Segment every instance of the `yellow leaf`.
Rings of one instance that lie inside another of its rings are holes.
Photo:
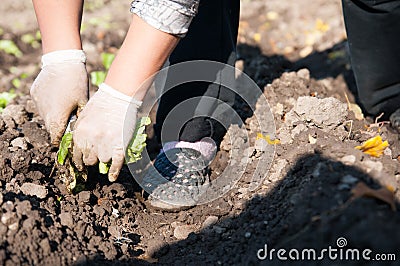
[[[257,141],[259,139],[264,139],[268,144],[273,145],[280,144],[280,140],[278,139],[271,140],[270,136],[268,135],[264,135],[261,133],[257,133],[257,138],[256,136]]]
[[[261,34],[259,33],[254,33],[253,37],[255,41],[255,42],[260,43],[261,39]]]
[[[360,146],[356,146],[355,148],[361,150],[361,151],[374,157],[380,157],[383,153],[387,146],[388,147],[389,145],[387,141],[384,141],[383,143],[381,136],[379,135],[375,137],[369,139]]]
[[[323,22],[321,19],[317,19],[316,22],[315,26],[316,30],[317,30],[321,32],[327,32],[329,29],[330,28],[328,24]]]

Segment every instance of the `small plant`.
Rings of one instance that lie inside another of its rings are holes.
[[[0,93],[0,113],[2,113],[4,109],[9,103],[12,100],[17,96],[13,89],[8,92],[4,92]]]
[[[83,190],[82,183],[87,180],[87,173],[86,169],[79,171],[76,167],[72,161],[73,147],[73,131],[67,131],[62,138],[59,146],[59,150],[57,154],[57,163],[60,165],[64,165],[68,166],[69,170],[67,174],[62,176],[67,189],[68,193],[76,192],[79,190]],[[134,163],[142,158],[141,154],[146,146],[145,142],[148,135],[144,133],[145,129],[145,126],[149,125],[151,121],[149,117],[144,117],[139,119],[131,141],[127,148],[126,157],[126,163]],[[103,174],[107,174],[111,163],[105,163],[99,162],[99,172]]]
[[[39,41],[41,40],[41,36],[36,33],[35,35],[28,33],[21,36],[21,41],[32,46],[32,48],[36,49],[40,47],[40,45]]]
[[[129,145],[128,145],[126,153],[126,162],[128,163],[132,163],[136,162],[142,158],[142,152],[146,146],[146,142],[147,134],[144,133],[145,129],[145,127],[151,123],[151,121],[149,117],[142,117],[137,123],[134,133]],[[110,163],[104,163],[100,162],[99,165],[99,172],[102,174],[107,174],[110,166]]]
[[[96,86],[98,86],[102,83],[103,83],[106,77],[106,72],[111,66],[113,59],[114,61],[115,56],[114,54],[108,53],[102,53],[101,56],[102,60],[102,64],[105,70],[106,71],[94,71],[90,73],[91,79],[91,83]]]
[[[21,58],[23,54],[16,44],[11,40],[0,40],[0,50],[5,52],[5,53],[13,55],[19,58],[20,56]]]

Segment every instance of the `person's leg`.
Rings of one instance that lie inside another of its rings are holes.
[[[386,120],[396,110],[400,108],[400,54],[399,50],[400,34],[400,2],[394,0],[390,1],[386,0],[371,1],[363,0],[342,0],[344,16],[350,50],[351,63],[355,76],[358,88],[359,98],[364,107],[369,114],[376,116],[384,112]]]
[[[239,12],[240,0],[201,0],[199,8],[199,12],[192,22],[187,35],[183,38],[169,58],[170,65],[193,60],[209,60],[223,63],[234,66],[236,59],[236,44],[239,19]],[[211,137],[218,143],[224,135],[221,125],[213,119],[208,118],[212,115],[214,106],[204,111],[200,114],[195,111],[202,108],[195,104],[192,109],[185,108],[185,112],[189,112],[193,115],[202,115],[203,117],[195,118],[183,125],[178,121],[173,119],[165,120],[172,109],[187,100],[196,97],[208,96],[219,100],[232,106],[234,101],[235,96],[232,91],[218,84],[212,84],[204,82],[190,82],[176,87],[163,94],[159,103],[155,128],[157,138],[159,142],[178,141],[176,134],[168,134],[168,132],[161,137],[162,130],[168,130],[168,128],[180,129],[179,140],[189,142],[195,142],[200,140],[205,137]],[[168,84],[171,77],[167,76],[166,84]],[[229,78],[234,79],[234,71]]]
[[[215,111],[221,106],[221,102],[229,106],[234,105],[235,93],[229,89],[222,86],[217,82],[213,83],[203,82],[189,82],[169,89],[175,78],[181,74],[169,69],[165,83],[165,89],[169,90],[163,94],[159,102],[156,121],[155,130],[158,141],[163,144],[163,149],[154,161],[154,168],[150,168],[144,178],[144,185],[152,191],[150,199],[151,205],[165,209],[180,206],[191,206],[195,204],[207,185],[207,166],[214,156],[216,146],[214,142],[218,143],[225,134],[225,130],[221,124],[212,118]],[[234,66],[236,59],[236,43],[239,19],[239,0],[201,0],[198,13],[192,22],[187,35],[183,38],[169,58],[170,65],[196,60],[210,60]],[[210,71],[214,78],[227,81],[234,85],[235,74],[233,69],[222,72],[220,68]],[[197,71],[208,71],[211,69],[200,69]],[[180,117],[189,117],[188,121]],[[210,136],[213,140],[205,139]],[[190,100],[190,104],[184,103]]]
[[[80,34],[80,30],[83,7],[83,0],[65,1],[43,0],[33,0],[34,7],[42,37],[42,48],[44,54],[55,51],[61,50],[76,49],[81,50],[82,48]]]

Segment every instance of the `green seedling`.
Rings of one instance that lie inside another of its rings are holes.
[[[134,133],[129,145],[128,145],[126,153],[126,163],[134,163],[138,161],[142,158],[142,152],[146,146],[146,142],[147,134],[144,133],[145,129],[145,127],[151,123],[151,121],[149,117],[142,117],[137,123]],[[106,163],[100,162],[99,165],[99,172],[102,174],[107,174],[110,166],[110,163]]]
[[[41,38],[41,36],[36,34],[36,36],[35,36],[32,34],[28,33],[21,36],[22,43],[23,42],[32,46],[32,48],[36,49],[40,47],[40,43],[39,42]]]
[[[87,173],[86,169],[80,171],[77,169],[72,161],[73,147],[73,131],[69,131],[64,134],[61,140],[59,147],[59,150],[57,154],[57,163],[60,165],[64,165],[69,166],[69,176],[63,176],[64,181],[65,180],[67,191],[71,193],[80,191],[84,189],[81,181],[87,181]],[[146,142],[147,134],[144,133],[145,127],[151,123],[150,117],[144,117],[138,120],[133,136],[131,141],[127,148],[126,157],[126,163],[134,163],[142,158],[141,154],[146,146]],[[107,174],[109,170],[111,163],[105,163],[99,162],[99,172],[102,174]]]
[[[91,79],[91,83],[96,86],[98,86],[102,83],[103,83],[106,77],[106,72],[111,66],[112,63],[115,57],[115,55],[110,53],[102,53],[101,56],[102,60],[102,64],[104,68],[106,71],[94,71],[90,73]]]
[[[4,92],[0,93],[0,113],[2,113],[4,109],[9,103],[9,102],[13,100],[17,95],[14,91],[15,90],[11,90],[8,92]]]
[[[104,71],[94,71],[90,73],[91,81],[92,84],[98,87],[101,83],[103,83],[106,77],[106,72]]]
[[[21,80],[18,78],[14,78],[11,82],[14,87],[18,89],[21,85]]]
[[[72,131],[67,131],[62,138],[59,146],[59,150],[57,154],[57,163],[60,165],[64,165],[68,166],[68,173],[63,175],[62,176],[68,192],[70,193],[77,192],[77,181],[87,181],[87,176],[86,169],[83,171],[79,171],[72,162],[72,144],[73,138]]]
[[[5,52],[5,53],[13,55],[19,58],[20,56],[21,58],[23,54],[17,46],[12,40],[0,40],[0,50]]]

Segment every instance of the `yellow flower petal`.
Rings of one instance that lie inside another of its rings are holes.
[[[374,157],[378,157],[382,156],[384,151],[389,145],[390,144],[386,141],[383,142],[381,137],[379,134],[378,136],[368,139],[367,141],[360,146],[356,146],[355,148],[361,150],[361,151]]]
[[[270,136],[268,135],[264,135],[261,133],[257,133],[257,138],[256,136],[257,141],[259,139],[264,139],[268,144],[273,145],[280,144],[280,140],[278,139],[271,140]]]

